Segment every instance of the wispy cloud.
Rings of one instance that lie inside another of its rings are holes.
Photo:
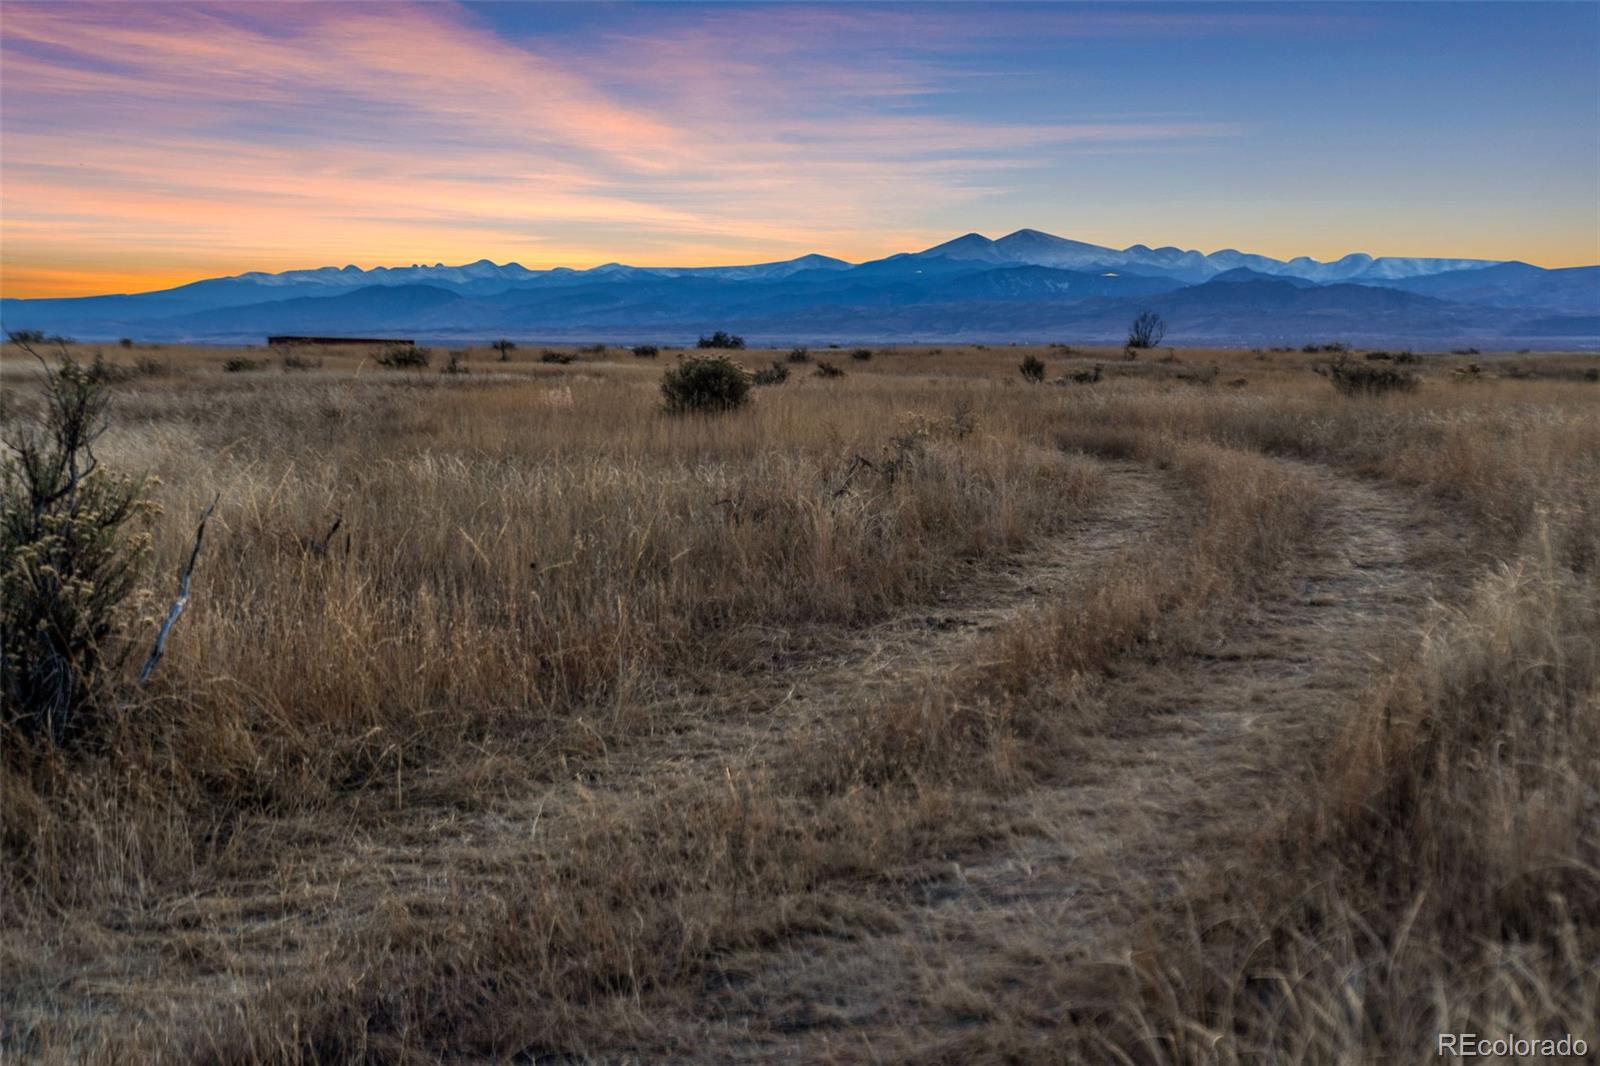
[[[1236,123],[1178,115],[1123,118],[1056,108],[1051,116],[1026,119],[936,107],[954,73],[941,53],[952,31],[893,8],[672,9],[584,39],[498,29],[472,10],[436,4],[38,5],[4,6],[4,263],[8,295],[71,288],[72,269],[99,262],[91,288],[120,273],[130,285],[253,267],[491,256],[540,263],[629,258],[692,263],[813,250],[876,255],[904,241],[943,236],[928,219],[1009,188],[1015,176],[1082,147],[1223,140],[1239,133]],[[976,16],[932,9],[934,22]]]

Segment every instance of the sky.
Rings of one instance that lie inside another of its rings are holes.
[[[972,230],[994,237],[1025,227],[1121,248],[1135,243],[1330,259],[1349,253],[1520,259],[1548,267],[1600,263],[1600,3],[1155,4],[769,3],[44,3],[0,5],[0,293],[11,298],[143,291],[241,271],[491,260],[537,268],[622,263],[686,266],[772,261],[817,251],[856,261],[925,247]]]

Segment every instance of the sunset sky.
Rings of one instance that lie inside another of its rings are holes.
[[[1120,248],[1136,242],[1331,258],[1350,252],[1522,259],[1550,267],[1600,262],[1600,4],[1039,4],[984,7],[950,4],[32,4],[7,1],[0,10],[0,263],[6,297],[140,291],[246,270],[490,260],[583,267],[614,260],[654,266],[757,262],[817,251],[855,260],[923,247],[974,229],[994,237],[1024,226]]]

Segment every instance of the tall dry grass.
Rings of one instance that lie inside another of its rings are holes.
[[[6,1044],[43,1057],[235,1062],[396,1061],[631,1048],[659,1057],[693,1057],[661,1006],[693,1010],[717,961],[819,932],[854,935],[885,920],[883,886],[931,857],[968,854],[1009,831],[1005,798],[1070,750],[1060,732],[1104,727],[1071,699],[1083,678],[1194,648],[1240,604],[1275,595],[1278,571],[1316,537],[1320,497],[1298,463],[1329,465],[1419,491],[1452,519],[1418,518],[1416,557],[1473,590],[1463,606],[1444,606],[1347,727],[1304,794],[1286,797],[1248,861],[1228,860],[1229,880],[1149,915],[1149,947],[1083,1001],[1081,973],[1034,987],[1047,1008],[1073,1003],[1083,1024],[1019,1043],[1022,1059],[1119,1054],[1155,1062],[1409,1056],[1430,1024],[1572,1025],[1595,1006],[1595,585],[1600,395],[1539,379],[1454,385],[1434,374],[1409,396],[1348,401],[1292,358],[1216,353],[1251,379],[1232,391],[1144,362],[1097,385],[1029,388],[1014,380],[1015,351],[886,352],[838,382],[798,377],[724,419],[673,419],[659,410],[653,369],[591,361],[447,379],[373,370],[349,355],[313,372],[220,374],[217,353],[170,352],[170,373],[122,382],[108,461],[161,476],[163,519],[142,616],[159,610],[202,505],[223,494],[196,588],[154,689],[132,699],[104,747],[8,770],[3,779]],[[685,773],[674,730],[743,707],[751,688],[853,632],[951,588],[969,563],[1003,557],[1107,502],[1097,462],[1111,456],[1162,472],[1178,514],[1083,587],[1025,614],[923,700],[879,705],[709,778]],[[626,787],[585,776],[628,745]],[[10,367],[4,419],[27,414],[29,391]],[[107,1007],[77,989],[85,970],[106,974]],[[1080,363],[1043,352],[1053,378]],[[530,819],[534,836],[495,834]]]
[[[17,845],[9,887],[17,906],[117,898],[157,878],[186,876],[214,842],[182,831],[182,810],[285,811],[328,803],[377,781],[385,786],[469,743],[517,744],[530,779],[550,776],[609,736],[657,727],[633,718],[644,705],[689,698],[706,676],[762,669],[775,631],[865,623],[952,580],[957,559],[1014,549],[1088,503],[1097,488],[1092,468],[1038,442],[1045,405],[1015,389],[797,387],[716,421],[664,415],[650,389],[590,381],[473,383],[359,375],[353,379],[211,379],[123,390],[106,460],[159,475],[166,512],[142,610],[147,624],[182,556],[202,501],[221,494],[193,600],[152,689],[131,705],[103,766],[89,774],[48,763],[8,777],[8,838]],[[147,836],[104,824],[125,808],[130,794],[158,805]],[[850,476],[856,455],[876,463]]]

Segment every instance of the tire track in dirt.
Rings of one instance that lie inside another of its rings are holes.
[[[1081,755],[1056,778],[1016,800],[1016,809],[1040,831],[947,876],[896,908],[889,929],[850,940],[814,938],[791,943],[776,957],[732,961],[718,1011],[696,1033],[705,1061],[879,1061],[940,1059],[937,1050],[1018,1012],[1007,996],[1049,968],[1110,958],[1123,950],[1143,903],[1170,897],[1203,869],[1213,869],[1248,840],[1277,790],[1295,785],[1296,771],[1374,675],[1389,638],[1417,616],[1431,594],[1430,576],[1410,563],[1408,546],[1429,528],[1410,496],[1309,463],[1293,462],[1326,493],[1325,530],[1313,551],[1297,562],[1291,576],[1294,594],[1248,606],[1214,647],[1158,664],[1133,663],[1101,682],[1095,696],[1111,710],[1111,729],[1083,741]]]
[[[973,559],[969,575],[953,582],[931,603],[917,605],[852,635],[826,654],[803,656],[775,673],[765,684],[740,696],[737,713],[690,716],[684,732],[670,744],[680,762],[707,760],[747,766],[772,751],[781,738],[821,721],[834,722],[839,714],[905,695],[957,668],[972,665],[986,638],[1025,609],[1087,581],[1128,548],[1166,529],[1179,517],[1182,491],[1174,479],[1144,464],[1123,460],[1103,460],[1099,469],[1105,480],[1102,504],[1072,518],[1063,531],[1045,538],[1030,549],[999,561]],[[659,743],[634,747],[632,754],[619,753],[605,773],[659,772],[663,761]]]

